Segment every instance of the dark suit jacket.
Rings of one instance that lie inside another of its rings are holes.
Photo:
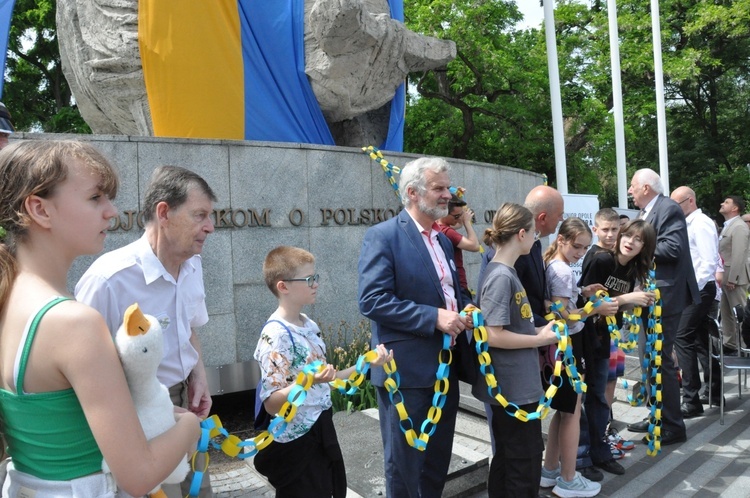
[[[545,311],[544,301],[547,295],[544,263],[540,241],[535,241],[528,255],[523,255],[518,258],[515,265],[515,269],[527,295],[534,317],[535,326],[545,326],[549,321],[544,319]]]
[[[443,291],[429,253],[415,224],[405,209],[398,216],[369,228],[364,237],[358,265],[359,279],[359,306],[361,314],[372,320],[372,345],[383,344],[389,349],[393,349],[400,378],[401,387],[434,387],[439,353],[443,346],[443,333],[436,329],[438,309],[446,307]],[[463,306],[458,277],[453,259],[453,246],[444,234],[438,233],[438,239],[448,261],[460,312]],[[383,386],[386,375],[382,367],[372,369],[372,380],[375,386]],[[455,378],[455,368],[451,368],[451,378]]]
[[[677,203],[664,195],[659,195],[653,207],[645,220],[652,224],[656,230],[657,240],[655,255],[657,287],[659,288],[663,304],[663,315],[668,316],[681,313],[684,308],[691,304],[698,304],[700,300],[700,294],[697,284],[690,254],[687,228],[684,214]]]

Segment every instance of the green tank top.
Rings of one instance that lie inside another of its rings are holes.
[[[41,479],[65,481],[85,476],[102,470],[102,455],[95,441],[73,388],[51,392],[24,394],[23,384],[27,361],[37,329],[43,315],[53,306],[70,298],[58,297],[47,303],[35,316],[30,325],[21,355],[15,393],[0,389],[0,414],[8,452],[16,469]]]

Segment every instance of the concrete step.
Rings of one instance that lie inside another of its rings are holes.
[[[365,498],[385,496],[385,489],[383,452],[377,408],[349,414],[341,412],[334,415],[334,422],[346,464],[348,486],[354,496],[360,496]],[[485,420],[473,414],[461,411],[457,417],[452,455],[443,496],[457,498],[470,496],[484,489],[489,471],[489,430]]]
[[[664,447],[657,457],[646,455],[646,446],[639,442],[644,435],[627,431],[627,425],[640,420],[648,413],[646,408],[629,406],[627,394],[640,377],[637,356],[629,356],[626,360],[625,378],[630,388],[625,390],[619,381],[613,408],[614,424],[624,438],[635,441],[637,446],[619,461],[627,470],[624,476],[616,476],[605,472],[600,496],[617,498],[644,497],[663,498],[695,496],[750,497],[750,418],[746,415],[750,407],[750,394],[744,387],[742,399],[737,396],[737,375],[728,373],[725,377],[726,387],[725,424],[719,423],[719,407],[705,408],[705,416],[686,420],[688,439],[685,443]],[[469,386],[461,383],[460,409],[457,420],[453,452],[445,497],[488,498],[485,486],[491,455],[489,433],[482,405],[471,396]],[[384,497],[382,445],[376,410],[369,410],[363,413],[335,414],[334,419],[345,459],[349,484],[348,498]],[[245,471],[211,477],[214,484],[227,483],[216,494],[217,498],[236,498],[273,496],[273,489],[254,471],[251,460]],[[540,489],[540,496],[551,497],[551,489]],[[542,423],[545,435],[550,416]]]

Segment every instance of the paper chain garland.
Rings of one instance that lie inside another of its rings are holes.
[[[488,336],[481,310],[471,305],[461,312],[462,316],[471,315],[473,323],[473,337],[480,366],[479,371],[485,378],[490,396],[498,401],[508,415],[524,422],[544,419],[549,412],[552,399],[563,382],[561,375],[563,364],[574,390],[580,394],[586,392],[587,388],[576,368],[566,322],[585,319],[579,314],[567,314],[559,301],[550,306],[552,311],[567,320],[556,320],[553,327],[558,340],[555,356],[556,360],[549,386],[535,411],[529,413],[505,398],[495,376],[489,353]],[[314,374],[325,367],[320,360],[305,366],[298,375],[286,401],[264,432],[252,439],[244,441],[226,431],[216,414],[201,422],[201,437],[192,459],[193,478],[189,496],[197,496],[203,476],[208,467],[208,444],[230,456],[245,459],[253,456],[266,447],[285,430],[296,414],[298,408],[304,401],[314,379]],[[646,398],[646,382],[650,379],[650,397],[651,409],[649,417],[648,456],[655,456],[661,451],[662,371],[661,351],[663,342],[661,320],[662,311],[660,293],[655,284],[655,267],[651,268],[646,288],[656,295],[655,303],[649,307],[646,347],[642,367],[642,383],[639,395],[627,397],[632,406],[642,405]],[[432,403],[418,435],[404,405],[403,394],[399,391],[400,377],[394,359],[383,365],[387,377],[383,385],[399,415],[401,429],[409,445],[420,451],[424,451],[441,418],[449,387],[449,374],[452,361],[451,335],[443,334],[443,347],[440,352]],[[346,381],[338,379],[331,382],[332,387],[345,395],[355,394],[365,379],[371,363],[378,355],[374,350],[358,357],[354,371]],[[636,345],[643,310],[637,306],[626,320],[630,328],[630,340],[623,343],[614,317],[606,317],[611,338],[617,346],[628,352]],[[584,313],[589,314],[604,301],[611,300],[605,291],[598,291],[584,307]],[[195,469],[197,453],[206,453],[204,469]],[[220,444],[211,440],[219,436],[225,437]],[[546,317],[551,320],[555,318],[553,314]],[[250,450],[241,453],[246,446]]]
[[[380,150],[373,146],[369,146],[367,147],[362,147],[363,152],[369,155],[371,159],[381,165],[382,168],[387,179],[393,188],[396,195],[400,200],[399,187],[393,175],[395,173],[400,175],[400,169],[386,160]]]

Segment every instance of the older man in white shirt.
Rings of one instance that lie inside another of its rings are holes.
[[[177,166],[161,166],[155,170],[145,194],[144,211],[145,232],[139,240],[100,256],[84,274],[76,287],[76,299],[97,309],[104,317],[113,336],[122,322],[125,309],[136,301],[143,311],[157,318],[162,327],[164,338],[163,357],[157,372],[158,380],[168,387],[173,403],[194,412],[201,418],[207,417],[212,404],[201,354],[200,342],[195,329],[208,322],[203,279],[201,254],[206,238],[215,230],[211,215],[216,197],[206,181],[196,173]],[[168,498],[178,498],[190,493],[193,477],[192,471],[182,484],[163,485],[162,489]],[[201,498],[213,497],[209,472],[203,472],[199,494]],[[204,468],[200,460],[195,468]]]
[[[718,237],[715,223],[697,207],[695,191],[685,186],[680,186],[673,191],[670,198],[679,204],[686,217],[690,253],[701,298],[700,303],[688,306],[682,313],[675,342],[675,349],[682,374],[683,395],[681,409],[684,418],[692,418],[700,415],[704,412],[700,398],[701,383],[698,367],[698,355],[696,340],[700,344],[707,344],[708,334],[705,323],[716,295],[716,287],[715,276],[719,259],[718,250]],[[719,393],[718,388],[714,392]]]

